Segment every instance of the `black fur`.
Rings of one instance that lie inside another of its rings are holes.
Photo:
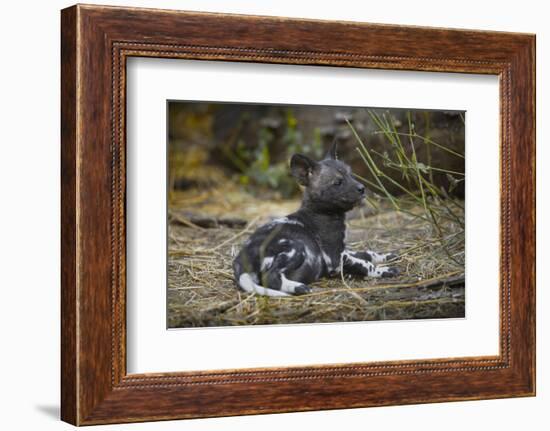
[[[305,187],[301,208],[296,212],[266,224],[257,229],[245,243],[233,263],[234,274],[238,285],[243,290],[269,296],[281,296],[289,294],[302,294],[310,292],[309,284],[323,277],[339,274],[341,264],[346,274],[361,276],[389,277],[398,274],[397,268],[377,267],[377,263],[385,262],[396,257],[392,254],[380,254],[368,251],[360,252],[352,252],[345,249],[345,213],[362,202],[365,194],[365,187],[353,177],[349,166],[336,158],[335,144],[324,159],[318,162],[300,154],[295,154],[290,161],[291,172],[299,184]]]

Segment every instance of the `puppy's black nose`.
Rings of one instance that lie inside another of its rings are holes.
[[[364,186],[361,184],[357,186],[357,190],[362,194],[365,194],[365,186]]]

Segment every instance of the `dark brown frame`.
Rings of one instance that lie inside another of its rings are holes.
[[[62,11],[61,43],[62,51],[62,151],[62,326],[61,419],[76,425],[390,405],[535,395],[535,35],[261,17],[77,5]],[[493,357],[471,357],[413,361],[343,364],[323,366],[127,375],[125,363],[125,69],[127,57],[136,56],[351,67],[492,74],[500,76],[501,158],[501,204],[500,355]]]

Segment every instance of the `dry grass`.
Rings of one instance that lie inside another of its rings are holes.
[[[231,267],[232,260],[241,245],[257,226],[271,218],[290,213],[299,205],[298,201],[275,201],[255,198],[229,182],[205,191],[197,190],[173,194],[170,206],[168,277],[168,327],[190,327],[333,322],[460,317],[464,317],[464,268],[463,229],[455,228],[450,221],[445,226],[443,238],[434,232],[434,225],[414,214],[423,212],[423,208],[414,203],[399,203],[407,206],[407,212],[397,211],[382,202],[374,214],[367,207],[353,214],[353,218],[348,221],[348,245],[355,250],[397,251],[399,258],[395,263],[401,270],[401,275],[393,279],[324,279],[312,284],[313,293],[297,297],[271,298],[247,294],[237,289]],[[202,228],[189,221],[190,216],[198,214],[219,217],[241,218],[247,222],[245,228],[232,228],[222,225],[216,228]]]

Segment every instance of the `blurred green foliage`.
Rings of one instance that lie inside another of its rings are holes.
[[[377,170],[371,171],[362,159],[363,154],[357,151],[357,143],[348,122],[365,145],[377,166],[384,169],[387,178],[381,179],[387,191],[396,196],[404,195],[403,187],[414,193],[422,193],[420,186],[430,189],[418,174],[438,189],[442,188],[453,197],[464,198],[464,157],[457,157],[464,154],[464,114],[456,111],[429,111],[383,108],[361,108],[297,105],[238,104],[197,102],[175,102],[169,104],[169,161],[170,181],[175,191],[198,185],[206,187],[227,180],[240,184],[251,194],[286,198],[299,195],[299,188],[289,173],[288,162],[293,153],[303,153],[319,160],[335,138],[339,143],[339,154],[355,173],[377,184]]]
[[[283,131],[282,140],[283,151],[275,150],[276,138],[274,131],[269,127],[265,126],[258,129],[256,137],[257,141],[252,150],[243,140],[239,140],[234,153],[228,156],[233,164],[240,170],[239,182],[253,192],[257,192],[257,187],[266,188],[276,191],[284,198],[290,197],[299,191],[297,184],[289,173],[288,164],[293,153],[303,153],[319,159],[323,153],[323,146],[319,129],[315,130],[313,142],[305,142],[303,135],[299,128],[299,123],[291,108],[286,108],[285,113],[285,121],[282,127]],[[277,160],[271,155],[278,154]]]

